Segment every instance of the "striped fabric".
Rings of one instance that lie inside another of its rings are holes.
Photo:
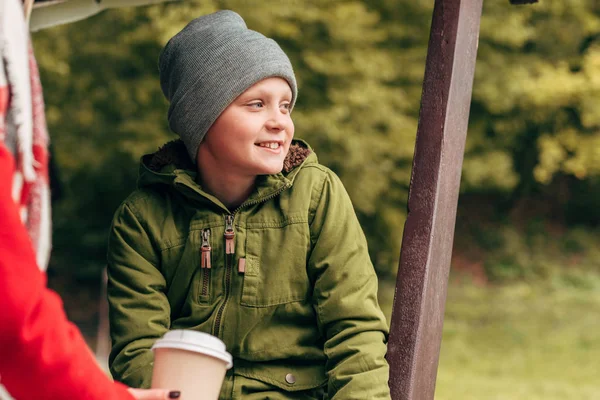
[[[16,0],[2,0],[0,4],[0,54],[2,58],[0,65],[0,138],[13,153],[17,162],[17,171],[13,180],[13,198],[19,204],[22,219],[27,228],[37,255],[37,263],[42,272],[47,268],[51,247],[51,224],[50,197],[48,173],[48,136],[44,111],[43,95],[37,64],[35,60],[20,1]]]

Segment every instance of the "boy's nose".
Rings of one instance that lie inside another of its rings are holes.
[[[267,129],[277,131],[283,130],[285,127],[285,116],[278,112],[274,113],[272,113],[266,123],[266,125]]]

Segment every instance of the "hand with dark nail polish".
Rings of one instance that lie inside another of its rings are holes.
[[[165,389],[134,389],[130,388],[128,390],[135,400],[159,400],[178,399],[181,395],[181,391],[176,391]]]

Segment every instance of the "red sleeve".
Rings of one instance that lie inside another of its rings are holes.
[[[16,399],[47,399],[132,400],[125,387],[118,383],[113,383],[99,367],[77,328],[67,320],[61,301],[57,294],[46,288],[45,276],[37,269],[35,257],[26,229],[20,220],[16,206],[13,202],[10,193],[15,160],[0,141],[0,354],[0,381]]]

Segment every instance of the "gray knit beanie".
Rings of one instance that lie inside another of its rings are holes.
[[[161,88],[170,105],[168,113],[169,127],[181,137],[194,164],[200,143],[209,129],[218,117],[237,97],[254,84],[268,77],[280,77],[286,80],[292,89],[292,108],[297,98],[297,85],[290,60],[275,41],[257,32],[248,29],[243,19],[236,12],[225,10],[194,19],[181,31],[168,41],[159,58],[159,68]]]

